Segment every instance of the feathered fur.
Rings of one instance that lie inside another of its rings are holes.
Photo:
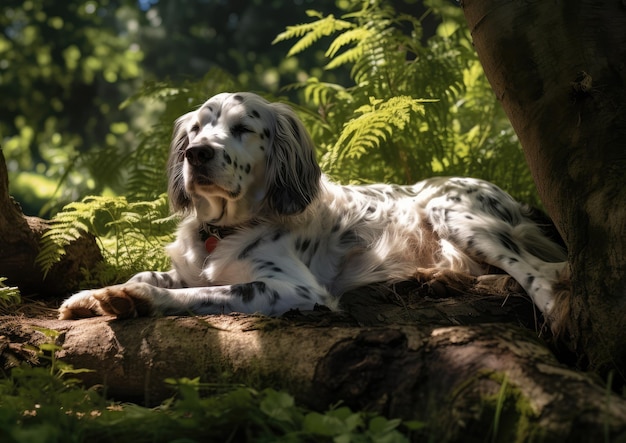
[[[420,268],[438,269],[478,276],[497,266],[517,280],[544,314],[550,314],[554,301],[553,289],[567,268],[565,251],[545,235],[525,208],[492,183],[470,178],[432,178],[410,186],[383,185],[343,186],[333,183],[320,173],[312,141],[297,116],[286,105],[268,102],[252,93],[221,94],[209,99],[204,105],[176,120],[168,166],[170,203],[183,217],[174,243],[167,247],[174,268],[166,273],[143,271],[125,284],[78,293],[64,302],[60,309],[61,319],[103,314],[123,316],[194,313],[257,312],[273,315],[297,308],[310,309],[320,303],[337,310],[342,293],[367,283],[400,281],[413,277]]]

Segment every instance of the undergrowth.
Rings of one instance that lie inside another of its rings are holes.
[[[114,283],[146,269],[167,269],[169,262],[162,245],[173,240],[173,231],[177,221],[176,217],[169,216],[166,195],[162,194],[152,201],[130,201],[125,197],[90,196],[78,202],[68,204],[54,218],[48,231],[42,236],[41,249],[37,258],[37,263],[46,274],[65,252],[65,248],[87,232],[93,234],[98,242],[105,260],[101,267],[86,273],[83,284],[100,286]]]
[[[21,303],[21,295],[19,289],[16,287],[8,286],[5,284],[6,278],[0,277],[0,310],[2,310],[15,305]]]
[[[289,393],[269,389],[257,390],[247,387],[234,385],[228,386],[202,383],[197,379],[163,380],[173,388],[173,395],[156,408],[108,401],[97,389],[85,389],[73,375],[86,370],[78,370],[54,358],[57,346],[49,342],[36,349],[41,359],[49,361],[47,367],[31,367],[25,365],[13,368],[7,376],[0,379],[0,440],[4,443],[105,442],[243,442],[358,442],[399,443],[408,442],[411,435],[424,427],[420,422],[405,422],[363,412],[354,412],[347,407],[338,405],[323,413],[309,410],[297,404]],[[56,332],[46,330],[47,335],[53,337]]]

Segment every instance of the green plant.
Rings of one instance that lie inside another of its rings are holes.
[[[19,304],[21,301],[21,295],[19,289],[16,287],[10,287],[5,284],[6,278],[0,277],[0,310],[3,310],[11,306]]]
[[[70,243],[86,233],[94,234],[102,250],[105,262],[102,266],[90,274],[85,270],[88,283],[108,284],[128,277],[133,274],[146,269],[166,269],[170,263],[162,247],[165,243],[172,240],[172,232],[176,223],[175,217],[168,216],[168,207],[166,197],[164,193],[155,200],[130,202],[124,197],[112,197],[96,196],[88,197],[79,202],[69,204],[54,217],[50,229],[42,236],[40,252],[36,260],[46,274],[65,252],[65,247]]]
[[[326,71],[349,67],[352,86],[322,81],[321,77],[311,76],[305,81],[288,88],[301,90],[306,104],[320,112],[302,114],[318,146],[323,170],[341,181],[375,181],[409,183],[434,175],[468,175],[491,179],[520,199],[537,204],[537,199],[533,184],[515,136],[486,80],[471,44],[469,33],[461,24],[461,11],[439,0],[427,1],[432,13],[437,13],[442,20],[435,36],[424,39],[420,18],[398,13],[385,1],[352,0],[344,3],[347,13],[339,18],[316,11],[306,11],[313,22],[288,27],[274,42],[297,39],[287,56],[296,56],[326,38],[333,37],[328,46]]]
[[[533,405],[508,378],[507,374],[495,372],[487,376],[500,386],[496,394],[483,396],[480,401],[482,429],[488,426],[488,431],[485,438],[491,442],[533,440],[541,441],[544,436],[542,430],[535,426],[537,414]]]
[[[497,442],[500,428],[501,418],[502,413],[506,399],[507,389],[508,380],[506,374],[504,374],[500,390],[498,394],[495,409],[493,421],[493,425],[491,439],[493,443]]]
[[[74,379],[67,379],[66,374],[79,372],[56,360],[50,367],[58,369],[22,367],[14,368],[9,377],[0,380],[0,439],[6,443],[57,442],[196,442],[230,442],[239,441],[262,442],[358,442],[402,443],[408,442],[407,435],[423,427],[422,423],[401,421],[363,412],[354,412],[345,406],[332,408],[324,413],[311,411],[297,405],[293,397],[287,393],[271,389],[257,390],[240,386],[221,387],[216,391],[215,385],[200,383],[198,379],[166,380],[176,390],[174,395],[155,408],[109,402],[97,390],[85,389]]]

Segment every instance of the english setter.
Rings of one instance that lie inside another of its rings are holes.
[[[174,242],[167,247],[174,268],[168,272],[140,272],[124,284],[80,292],[67,299],[60,308],[61,320],[106,314],[124,317],[159,314],[216,314],[236,312],[278,315],[292,309],[312,309],[317,303],[338,310],[342,293],[375,282],[392,282],[411,279],[422,267],[479,276],[487,273],[490,264],[509,274],[522,286],[542,313],[549,314],[555,301],[554,288],[567,264],[565,250],[549,239],[531,219],[527,210],[494,184],[471,178],[431,178],[410,186],[385,185],[341,186],[321,175],[310,136],[292,110],[284,104],[270,103],[253,93],[221,93],[176,121],[168,166],[170,205],[183,216]]]

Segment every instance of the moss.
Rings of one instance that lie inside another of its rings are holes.
[[[487,377],[500,385],[499,391],[491,395],[485,395],[481,397],[481,410],[479,422],[484,424],[484,429],[488,427],[489,431],[485,441],[498,442],[518,442],[545,441],[545,434],[537,425],[538,416],[529,399],[514,385],[509,382],[505,373],[493,373]]]
[[[452,402],[447,404],[445,415],[440,408],[436,416],[430,415],[441,441],[460,441],[464,443],[507,442],[541,442],[549,440],[539,424],[539,416],[528,397],[517,387],[509,381],[506,374],[501,372],[481,372],[457,385],[450,398]]]

